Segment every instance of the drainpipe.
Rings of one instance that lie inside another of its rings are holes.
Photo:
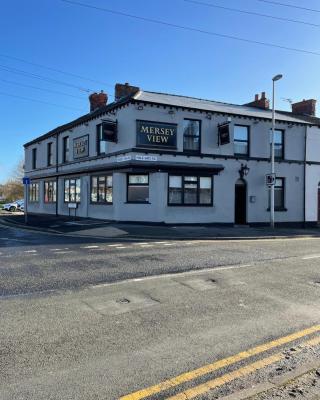
[[[58,169],[59,155],[58,142],[59,144],[58,137],[58,132],[56,135],[56,216],[60,215],[58,213],[59,195],[58,182],[59,184],[58,173]]]

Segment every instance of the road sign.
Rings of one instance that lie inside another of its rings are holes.
[[[275,184],[276,178],[276,174],[267,174],[266,177],[266,185],[270,187],[270,186],[274,186]]]
[[[23,177],[23,179],[22,180],[24,185],[29,185],[30,183],[30,178],[28,177]]]

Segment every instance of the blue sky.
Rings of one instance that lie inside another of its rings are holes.
[[[65,3],[60,0],[18,0],[14,2],[2,2],[0,17],[0,182],[4,182],[23,155],[23,144],[31,139],[88,111],[88,93],[73,86],[91,90],[104,90],[112,95],[115,82],[129,82],[146,90],[175,93],[241,104],[252,100],[255,93],[266,91],[270,96],[272,76],[281,72],[285,78],[278,83],[277,108],[288,109],[289,105],[281,98],[290,98],[296,101],[306,98],[320,98],[320,56],[305,54],[251,44],[153,24]],[[320,28],[235,13],[230,11],[191,4],[181,0],[78,0],[88,4],[228,35],[320,52]],[[256,0],[202,0],[208,3],[310,22],[320,25],[320,13],[273,5]],[[3,55],[17,58],[86,77],[102,82],[97,83],[56,72],[10,58]],[[302,3],[306,7],[320,9],[319,0],[308,0]],[[21,71],[65,83],[64,85],[30,77]],[[282,0],[288,4],[303,5],[299,0]],[[28,99],[15,98],[10,96],[20,96]],[[53,104],[38,103],[29,99]],[[25,87],[21,85],[33,86],[38,88]]]

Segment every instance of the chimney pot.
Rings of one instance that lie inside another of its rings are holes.
[[[117,101],[121,99],[130,95],[134,95],[136,93],[140,90],[139,87],[131,86],[127,81],[125,84],[117,83],[115,86],[115,101]]]
[[[254,101],[244,104],[244,105],[257,108],[264,109],[269,109],[270,107],[270,102],[266,97],[266,93],[264,92],[261,93],[261,98],[259,98],[259,94],[256,94],[255,97]]]
[[[90,108],[90,112],[91,112],[104,106],[107,104],[108,97],[106,93],[102,92],[104,91],[102,89],[100,93],[93,93],[89,96]]]

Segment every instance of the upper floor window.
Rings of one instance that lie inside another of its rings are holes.
[[[32,150],[32,169],[36,169],[37,167],[37,150],[38,149],[34,148]]]
[[[101,175],[97,176],[92,176],[91,179],[91,202],[96,203],[112,203],[112,194],[113,188],[112,179],[112,175]]]
[[[44,201],[45,203],[49,203],[56,202],[56,181],[52,181],[52,180],[50,181],[45,181],[44,184]]]
[[[168,194],[168,205],[207,205],[205,206],[212,205],[212,177],[198,176],[191,176],[169,175]]]
[[[149,202],[149,175],[147,174],[144,175],[140,174],[139,175],[135,174],[128,174],[127,191],[127,202],[140,203],[145,203]]]
[[[274,150],[275,158],[278,159],[283,159],[284,157],[284,131],[282,130],[278,130],[278,129],[274,131]]]
[[[183,150],[189,152],[200,152],[201,140],[201,121],[197,120],[185,119],[183,125]]]
[[[69,137],[67,136],[63,138],[63,162],[65,163],[69,161],[69,151],[70,153]]]
[[[47,166],[52,166],[53,164],[53,146],[52,142],[51,142],[47,144]]]
[[[248,156],[249,154],[249,127],[247,126],[235,125],[234,128],[234,154],[240,156]]]
[[[29,187],[29,202],[39,202],[39,183],[31,183]]]
[[[274,204],[275,210],[283,210],[285,207],[285,179],[283,178],[276,178],[276,180],[274,190]]]
[[[98,124],[100,125],[97,125],[97,154],[99,155],[108,153],[107,152],[107,141],[104,134],[102,127],[102,124]]]
[[[80,178],[72,178],[70,179],[65,179],[64,184],[64,200],[67,204],[68,202],[75,203],[80,203],[81,197],[81,182]]]

